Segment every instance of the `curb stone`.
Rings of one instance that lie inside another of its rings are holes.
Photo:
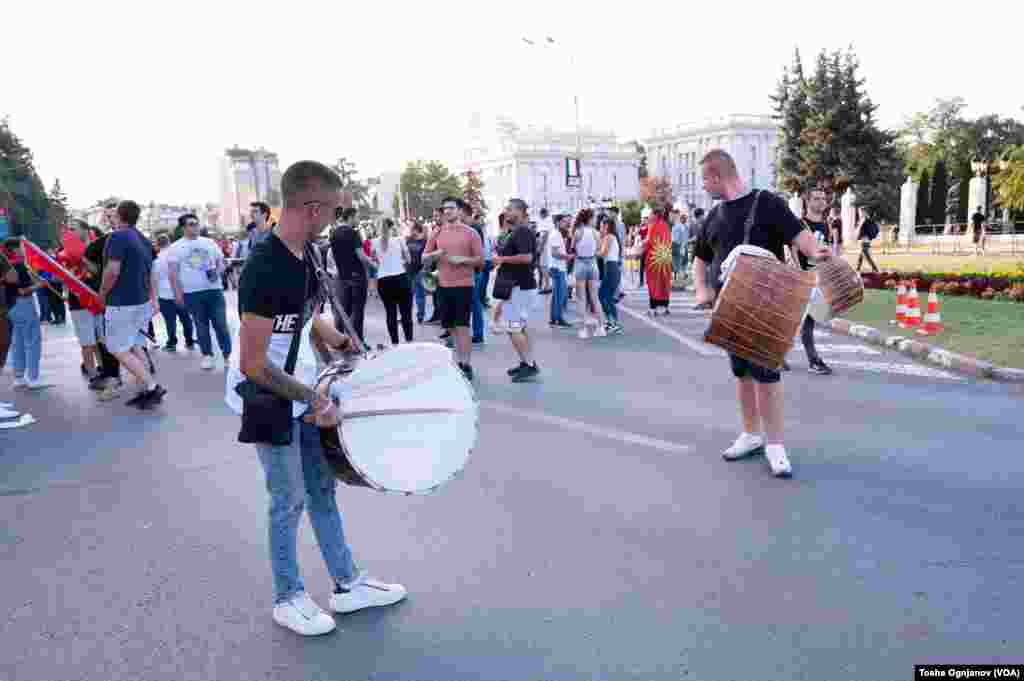
[[[829,325],[833,331],[865,340],[870,343],[887,347],[916,359],[976,378],[994,380],[1004,382],[1024,382],[1024,369],[1018,369],[998,367],[973,357],[959,354],[912,339],[905,338],[901,336],[888,336],[877,329],[864,325],[852,323],[844,318],[832,319]]]

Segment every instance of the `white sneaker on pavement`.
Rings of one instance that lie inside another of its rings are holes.
[[[30,425],[36,422],[35,418],[29,414],[22,414],[20,417],[14,420],[9,420],[0,422],[0,430],[12,429]]]
[[[27,389],[28,385],[28,381],[23,378],[17,378],[13,381],[12,388],[15,390],[20,390]]]
[[[604,326],[600,325],[595,327],[594,336],[597,337],[607,337],[608,333]]]
[[[214,362],[213,358],[208,356],[204,356],[200,363],[200,367],[202,370],[209,371],[214,369]]]
[[[10,419],[18,417],[20,414],[20,412],[15,411],[0,407],[0,419]]]
[[[306,593],[302,592],[286,602],[276,605],[273,610],[273,618],[276,623],[298,634],[305,636],[321,635],[332,631],[337,627],[333,618],[316,604]]]
[[[30,390],[38,390],[48,388],[53,386],[53,384],[45,381],[40,378],[35,380],[29,380],[26,387]]]
[[[399,584],[387,584],[361,574],[354,582],[341,588],[331,595],[330,606],[334,612],[343,614],[350,613],[366,608],[392,605],[404,599],[408,595],[405,587]]]
[[[766,446],[765,453],[770,465],[773,474],[777,477],[789,477],[792,472],[792,468],[783,445],[772,444]]]
[[[751,455],[764,447],[764,441],[761,436],[743,432],[729,448],[724,451],[722,455],[725,460],[730,461],[741,459]]]

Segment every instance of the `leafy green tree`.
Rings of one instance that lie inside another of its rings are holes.
[[[945,224],[946,201],[948,189],[948,174],[946,168],[946,164],[944,160],[940,159],[936,161],[933,171],[931,183],[929,213],[929,222],[933,224]]]
[[[483,196],[483,190],[484,184],[479,174],[471,170],[463,173],[464,182],[463,199],[478,213],[485,215],[488,208],[487,204]]]
[[[57,228],[50,218],[50,203],[44,186],[34,166],[34,159],[31,151],[12,130],[8,120],[0,118],[0,207],[6,208],[10,219],[11,234],[23,235],[42,246],[48,246],[56,243]]]
[[[342,179],[342,192],[347,194],[351,201],[351,205],[358,209],[364,216],[369,213],[371,209],[368,198],[369,192],[367,185],[358,180],[358,173],[355,163],[344,157],[339,157],[338,161],[331,166]]]
[[[420,219],[427,219],[431,217],[433,208],[438,207],[442,199],[447,196],[462,196],[463,190],[459,178],[451,173],[445,164],[437,160],[427,161],[420,160],[408,163],[400,178],[400,189],[407,202],[406,210],[412,215]]]
[[[802,184],[801,169],[801,139],[810,111],[807,95],[807,88],[800,51],[796,48],[792,65],[784,69],[775,93],[770,97],[773,103],[774,115],[780,126],[776,172],[778,189],[793,193],[798,192]]]
[[[1024,145],[1012,147],[1006,155],[1008,162],[1008,168],[999,172],[994,179],[994,186],[1000,205],[1016,212],[1024,211]]]
[[[634,200],[625,202],[620,206],[622,222],[628,227],[639,225],[642,219],[642,212],[644,205],[641,201]]]

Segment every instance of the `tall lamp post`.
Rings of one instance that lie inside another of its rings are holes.
[[[578,92],[574,86],[574,93],[573,98],[574,102],[575,118],[576,154],[580,176],[582,178],[581,146],[581,137],[579,119],[579,97]],[[552,37],[545,37],[544,41],[540,43],[541,47],[547,49],[555,48],[560,46]],[[575,72],[575,60],[570,50],[568,57],[570,75]],[[537,47],[539,43],[523,36],[522,41],[526,44],[532,47]],[[582,194],[582,180],[581,185],[577,190],[577,205],[582,203],[579,198]],[[579,208],[580,204],[573,207]]]

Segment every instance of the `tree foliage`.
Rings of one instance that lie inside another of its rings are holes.
[[[407,164],[400,177],[400,189],[406,201],[406,210],[410,215],[423,220],[431,217],[433,208],[439,207],[441,200],[447,196],[463,196],[463,191],[459,178],[451,173],[445,164],[437,160],[425,161],[420,160]]]
[[[1024,146],[1015,146],[1007,152],[1006,157],[1009,167],[999,172],[994,179],[994,185],[1000,205],[1016,212],[1024,212]]]
[[[340,157],[331,167],[342,179],[342,191],[345,196],[345,203],[357,208],[362,217],[368,216],[371,211],[368,186],[363,182],[359,181],[355,163],[345,157]]]
[[[482,193],[484,184],[479,174],[470,170],[463,173],[464,184],[463,195],[463,199],[472,207],[474,211],[482,215],[486,215],[488,207]]]
[[[643,202],[637,201],[627,201],[620,205],[621,214],[621,218],[624,224],[628,227],[639,225],[642,219]]]
[[[895,134],[879,128],[875,116],[877,107],[864,90],[865,80],[859,76],[860,63],[852,49],[843,51],[821,52],[816,58],[813,73],[808,76],[805,72],[799,50],[795,52],[792,64],[786,67],[771,99],[780,129],[776,170],[778,189],[792,193],[814,187],[838,194],[852,185],[861,205],[871,208],[875,215],[884,220],[894,219],[898,210],[898,188],[901,183],[903,159],[897,150]]]
[[[42,246],[56,245],[57,239],[57,224],[51,214],[51,205],[43,184],[34,166],[33,153],[12,130],[7,119],[0,119],[0,207],[6,208],[10,221],[11,235],[23,235]]]
[[[930,175],[926,169],[918,180],[917,200],[915,222],[916,225],[928,224],[930,221],[930,211],[931,207],[930,202]]]

